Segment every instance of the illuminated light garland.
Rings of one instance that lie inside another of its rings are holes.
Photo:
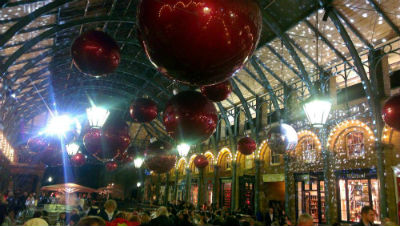
[[[309,130],[303,130],[297,133],[299,142],[298,143],[296,147],[296,149],[298,148],[301,143],[300,140],[307,136],[311,136],[315,143],[317,150],[320,151],[322,150],[322,146],[320,140],[317,135],[313,132]]]
[[[175,166],[178,171],[180,167],[181,169],[181,166],[183,163],[185,168],[186,160],[184,157],[181,157],[177,162],[177,164]]]
[[[208,160],[210,156],[211,157],[211,161],[210,162],[209,160],[210,164],[215,164],[215,156],[209,151],[208,151],[204,153],[204,155]]]
[[[223,155],[224,157],[225,153],[228,153],[228,155],[231,159],[232,162],[233,158],[232,160],[232,154],[230,150],[231,149],[229,149],[225,147],[221,149],[218,154],[217,159],[217,165],[220,165],[220,163],[222,159],[221,159]]]
[[[15,156],[15,151],[8,141],[6,137],[4,135],[2,131],[0,131],[1,149],[1,151],[6,158],[7,158],[9,162],[14,163],[16,161]]]

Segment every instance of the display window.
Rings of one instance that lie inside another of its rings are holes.
[[[229,208],[231,207],[232,191],[232,183],[231,179],[221,179],[221,207],[225,207]]]
[[[312,163],[316,161],[317,152],[316,147],[314,140],[312,136],[308,136],[304,138],[301,143],[301,154],[303,162],[308,163]]]
[[[207,183],[207,205],[211,205],[213,202],[213,184],[211,180],[210,179]]]
[[[365,139],[364,132],[359,130],[358,128],[349,128],[344,131],[343,135],[339,136],[339,137],[334,145],[339,156],[345,157],[351,159],[358,158],[364,156],[365,152]]]
[[[326,222],[325,215],[325,195],[323,175],[322,173],[315,173],[311,174],[295,174],[296,188],[296,207],[297,217],[304,213],[307,213],[311,215],[315,224],[322,223]]]
[[[337,173],[338,179],[337,186],[338,184],[338,193],[339,197],[338,201],[340,202],[338,206],[340,215],[340,220],[343,222],[359,222],[361,215],[361,210],[363,206],[372,206],[376,212],[375,223],[380,223],[379,202],[379,184],[376,175],[375,171],[366,170],[362,171],[363,170],[351,172],[347,171]]]
[[[243,176],[239,178],[239,190],[240,194],[239,199],[239,203],[242,210],[250,210],[250,212],[255,209],[254,208],[254,186],[255,180],[254,176]]]
[[[196,206],[198,202],[198,184],[197,179],[193,179],[192,181],[190,191],[191,189],[190,199],[191,203],[195,205]]]

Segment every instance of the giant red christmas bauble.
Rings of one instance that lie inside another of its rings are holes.
[[[145,123],[145,122],[149,122],[156,118],[157,116],[157,106],[155,102],[150,99],[142,98],[138,98],[131,104],[130,109],[130,115],[134,122]]]
[[[32,152],[37,153],[47,148],[48,144],[45,138],[41,136],[37,136],[39,137],[33,137],[28,140],[27,145],[30,151]]]
[[[102,137],[102,133],[101,129],[97,128],[90,128],[85,134],[83,138],[83,143],[85,147],[87,152],[92,155],[96,155],[102,152],[102,143],[101,145]]]
[[[207,165],[208,167],[209,162],[207,158],[203,155],[197,155],[194,159],[193,161],[196,167],[201,169],[206,167]]]
[[[167,152],[171,151],[172,147],[173,146],[169,143],[161,140],[157,140],[157,141],[148,144],[145,154],[163,154]]]
[[[200,93],[195,91],[184,91],[172,97],[168,102],[165,109],[163,117],[163,122],[169,135],[176,140],[180,142],[184,142],[192,144],[208,139],[211,136],[215,129],[218,121],[217,112],[214,104]]]
[[[86,161],[86,159],[84,155],[80,153],[78,153],[76,154],[71,157],[71,161],[72,165],[77,166],[79,167],[84,165]]]
[[[155,154],[146,157],[145,164],[148,169],[160,174],[169,172],[175,165],[176,160],[176,156],[171,154]]]
[[[139,37],[147,55],[152,63],[156,65],[161,73],[175,80],[194,85],[209,85],[221,82],[232,76],[236,71],[240,69],[256,48],[260,36],[262,25],[262,17],[258,3],[254,0],[183,0],[179,1],[173,0],[141,0],[138,7],[138,24],[140,33]]]
[[[200,89],[202,94],[204,95],[209,99],[215,102],[219,102],[224,100],[227,99],[230,95],[232,91],[232,85],[230,81],[231,80],[228,80],[214,85],[206,86],[202,86]]]
[[[111,37],[105,33],[101,31],[91,30],[84,33],[77,38],[74,42],[71,48],[71,52],[74,64],[80,71],[89,75],[96,76],[103,76],[107,74],[111,73],[118,67],[120,60],[120,52],[119,47],[115,41]]]
[[[255,141],[252,138],[248,137],[244,137],[239,140],[237,146],[238,151],[244,155],[249,155],[253,153],[256,149],[257,145]]]
[[[41,162],[48,166],[53,166],[62,165],[63,163],[63,154],[60,141],[56,138],[46,138],[47,146],[46,148],[40,151],[38,155],[40,159]]]
[[[118,167],[118,166],[117,162],[113,161],[110,161],[106,163],[106,167],[107,171],[111,172],[117,169]]]
[[[383,119],[387,125],[395,129],[396,130],[400,131],[400,94],[399,94],[389,98],[385,103],[383,107],[382,114]]]

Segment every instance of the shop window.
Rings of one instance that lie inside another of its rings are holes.
[[[245,156],[245,169],[249,169],[253,168],[253,158],[250,154],[250,156]]]
[[[191,191],[190,198],[191,199],[191,203],[195,205],[196,206],[198,202],[198,187],[197,180],[192,180],[191,189],[190,187]]]
[[[301,146],[301,151],[302,161],[306,163],[312,163],[316,161],[316,157],[317,153],[314,140],[310,135],[309,137],[305,137],[302,141]]]
[[[277,154],[277,153],[271,150],[271,165],[278,165],[282,162],[280,162],[281,154]]]
[[[353,132],[351,132],[346,135],[346,146],[349,159],[350,158],[356,158],[364,155],[364,136],[363,132],[357,131]]]
[[[213,202],[213,185],[212,181],[208,181],[207,186],[207,205],[211,205]]]
[[[225,170],[230,170],[231,168],[231,159],[230,155],[228,155],[225,160],[224,166],[225,168]]]
[[[225,180],[221,180],[221,203],[223,207],[231,208],[231,201],[232,183],[230,179],[227,180],[223,179]]]

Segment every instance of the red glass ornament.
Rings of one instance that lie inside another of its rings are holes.
[[[41,136],[37,137],[34,137],[29,139],[27,143],[27,145],[30,151],[36,153],[37,153],[47,148],[48,144],[46,140]]]
[[[152,154],[163,154],[167,152],[171,151],[172,147],[173,146],[169,143],[164,141],[158,140],[152,143],[148,144],[145,155]]]
[[[207,158],[203,155],[197,155],[194,159],[193,161],[196,167],[200,169],[205,168],[207,165],[208,167],[209,162]]]
[[[61,148],[61,144],[59,140],[55,138],[47,138],[46,140],[48,145],[46,148],[39,152],[38,157],[39,157],[41,162],[48,166],[53,166],[62,165],[63,163],[63,153]]]
[[[139,37],[147,55],[153,64],[157,65],[160,72],[174,80],[193,85],[209,85],[221,82],[229,78],[242,67],[245,62],[252,54],[256,47],[260,37],[262,25],[262,18],[260,8],[256,0],[183,0],[179,1],[173,0],[141,0],[138,7],[138,17]]]
[[[200,89],[202,94],[208,98],[209,99],[215,102],[219,102],[224,100],[228,98],[230,95],[232,91],[232,85],[230,80],[228,80],[214,85],[208,86],[202,86]]]
[[[239,140],[237,147],[239,152],[243,154],[244,155],[249,155],[253,153],[256,149],[257,145],[255,141],[252,138],[248,137],[244,137]]]
[[[158,109],[156,103],[150,99],[142,98],[138,98],[131,104],[130,109],[130,115],[134,122],[142,123],[149,122],[156,118],[158,113]]]
[[[86,133],[83,138],[83,143],[85,147],[87,152],[92,155],[96,155],[102,152],[102,143],[101,145],[102,137],[102,133],[101,129],[97,128],[90,128]]]
[[[71,157],[71,161],[72,165],[77,166],[79,167],[84,165],[86,161],[86,159],[84,155],[80,153],[78,153],[76,154]]]
[[[169,135],[176,140],[180,142],[184,142],[192,144],[208,139],[215,130],[218,120],[216,108],[213,103],[200,93],[195,91],[184,91],[172,97],[168,102],[165,109],[163,117],[163,122]]]
[[[80,71],[89,75],[96,76],[103,76],[107,74],[111,73],[118,67],[120,60],[120,51],[119,47],[115,41],[110,36],[105,33],[101,31],[91,30],[84,33],[77,38],[74,42],[71,48],[71,52],[74,64]]]
[[[400,96],[399,94],[389,98],[385,103],[382,110],[382,117],[386,124],[396,130],[400,131]]]
[[[111,172],[114,171],[118,168],[118,166],[117,162],[113,161],[108,162],[106,163],[106,167],[107,171]]]
[[[171,154],[156,154],[154,155],[148,156],[145,161],[145,164],[149,170],[151,170],[159,174],[166,173],[170,171],[175,165],[176,161],[176,156]]]

